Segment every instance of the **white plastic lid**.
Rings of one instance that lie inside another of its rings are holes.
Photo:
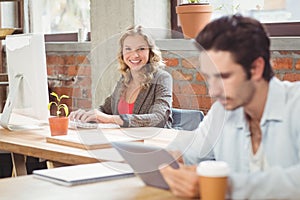
[[[204,161],[200,163],[199,164],[197,168],[197,174],[199,175],[211,177],[221,177],[228,176],[230,172],[230,171],[229,167],[227,163],[223,161]]]

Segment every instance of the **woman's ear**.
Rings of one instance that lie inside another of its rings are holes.
[[[265,66],[265,62],[263,58],[261,57],[259,57],[253,61],[251,71],[251,79],[254,80],[258,80],[263,79],[263,74]]]

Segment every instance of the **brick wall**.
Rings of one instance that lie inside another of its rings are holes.
[[[189,57],[186,53],[184,58],[179,54],[171,54],[163,51],[163,56],[165,60],[167,66],[166,70],[172,74],[173,80],[173,107],[183,108],[188,109],[200,109],[206,113],[212,105],[212,101],[210,97],[204,80],[200,73],[194,68],[192,64],[199,58],[192,53]],[[300,51],[272,51],[271,54],[272,59],[271,60],[276,76],[281,80],[296,81],[300,81]]]
[[[186,54],[183,56],[179,53],[169,53],[163,51],[163,55],[166,66],[166,70],[172,75],[173,79],[173,107],[177,108],[190,109],[203,110],[205,113],[209,109],[212,103],[210,98],[208,94],[207,88],[204,80],[202,76],[196,68],[198,60],[198,52],[191,52],[190,55]]]
[[[59,94],[66,94],[72,97],[66,101],[70,106],[71,110],[75,110],[79,108],[87,109],[91,108],[92,103],[91,96],[91,66],[87,59],[87,53],[57,52],[47,52],[47,58],[48,74],[50,78],[49,85],[51,89]],[[198,57],[194,52],[190,52],[184,54],[184,58],[182,55],[163,51],[163,56],[167,66],[166,69],[173,77],[173,106],[178,108],[193,109],[198,109],[203,110],[206,114],[212,103],[212,101],[208,94],[208,91],[204,80],[200,73],[193,67],[193,63],[197,61]],[[300,80],[300,51],[272,51],[272,62],[276,75],[279,79],[293,81]],[[60,79],[62,80],[55,80],[55,78]]]
[[[87,58],[87,53],[79,52],[63,52],[65,53],[57,52],[47,52],[47,66],[48,80],[50,91],[53,91],[60,95],[64,94],[70,96],[70,99],[65,99],[62,101],[70,107],[70,111],[79,109],[77,108],[87,109],[91,108],[92,103],[91,86],[91,66],[89,61]],[[54,114],[53,111],[52,109],[51,113]]]
[[[282,80],[295,81],[299,81],[300,79],[300,51],[272,51],[271,58],[272,56],[272,65],[277,77]]]

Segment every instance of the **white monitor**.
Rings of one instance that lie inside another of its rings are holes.
[[[28,122],[20,125],[16,118],[17,117],[12,117],[14,114],[24,116],[35,119],[34,122],[38,121],[42,123],[48,122],[49,112],[47,106],[49,99],[47,79],[45,43],[43,34],[20,34],[16,35],[10,35],[6,37],[6,48],[7,64],[9,83],[9,91],[5,106],[0,121],[1,126],[10,130],[37,128],[36,124],[29,124],[32,122]]]

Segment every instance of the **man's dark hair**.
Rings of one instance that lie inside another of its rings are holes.
[[[265,62],[265,66],[263,74],[263,78],[268,81],[273,77],[274,73],[271,66],[270,61],[270,41],[267,33],[265,29],[262,24],[258,21],[252,18],[246,17],[239,15],[234,15],[232,16],[228,16],[222,17],[213,21],[206,26],[198,35],[196,39],[197,45],[200,50],[205,50],[228,51],[230,52],[235,60],[238,64],[242,65],[247,75],[248,79],[251,78],[251,69],[253,61],[259,57],[263,58]]]

